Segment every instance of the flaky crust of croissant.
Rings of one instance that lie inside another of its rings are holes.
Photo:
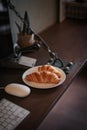
[[[32,82],[41,83],[51,83],[56,84],[60,82],[60,80],[55,73],[52,73],[48,71],[43,71],[39,72],[34,72],[28,75],[26,75],[25,79]]]
[[[42,65],[44,66],[39,66],[38,69],[39,72],[44,71],[48,71],[52,73],[54,73],[59,77],[57,78],[61,78],[61,75],[53,66],[49,65]]]

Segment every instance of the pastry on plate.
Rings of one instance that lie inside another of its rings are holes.
[[[60,82],[60,80],[56,74],[54,73],[53,73],[46,71],[42,71],[40,72],[34,72],[28,75],[26,75],[25,79],[32,82],[41,83],[49,83],[50,84],[51,83],[56,84]]]
[[[59,77],[57,78],[61,78],[61,74],[59,73],[57,69],[54,69],[56,68],[51,65],[41,65],[43,66],[39,66],[38,69],[39,72],[44,71],[48,71],[52,73],[54,73]]]

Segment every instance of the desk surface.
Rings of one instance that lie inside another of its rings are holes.
[[[28,97],[24,98],[20,98],[12,96],[7,94],[2,90],[0,90],[0,98],[2,98],[4,97],[25,108],[31,111],[31,114],[15,129],[18,130],[35,130],[39,125],[44,118],[52,108],[62,95],[79,72],[86,61],[87,55],[87,24],[77,23],[76,22],[72,23],[68,21],[67,23],[65,20],[65,22],[61,24],[57,24],[54,26],[43,32],[41,35],[44,39],[49,45],[54,52],[58,53],[58,56],[66,61],[70,61],[74,62],[74,65],[70,73],[69,75],[68,73],[66,80],[61,86],[54,88],[46,90],[43,90],[31,88],[31,93]],[[23,74],[25,70],[17,69],[6,69],[0,68],[0,86],[4,86],[8,84],[13,82],[20,83],[24,84],[22,80],[22,74]],[[31,54],[25,54],[27,55],[38,58],[38,64],[42,64],[47,62],[49,58],[49,57],[45,50],[41,48],[38,52],[39,53],[35,52]]]

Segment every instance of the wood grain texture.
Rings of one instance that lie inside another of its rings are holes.
[[[18,104],[31,111],[31,114],[15,129],[18,130],[34,130],[39,126],[41,122],[51,109],[64,93],[67,89],[76,76],[83,66],[86,61],[87,57],[87,24],[86,22],[68,21],[64,21],[63,23],[59,23],[53,26],[42,33],[41,35],[43,38],[48,44],[52,49],[52,50],[58,54],[58,56],[67,61],[72,61],[74,62],[74,66],[71,71],[70,74],[67,75],[67,79],[66,80],[61,86],[51,89],[46,90],[42,90],[31,88],[31,93],[28,97],[24,98],[23,99],[11,96],[2,91],[0,95],[1,98],[4,97],[12,101],[17,104]],[[23,72],[24,74],[24,70],[18,69],[5,69],[0,68],[0,86],[4,86],[10,83],[14,82],[23,84],[22,77],[21,79]],[[38,61],[37,65],[46,63],[48,61],[49,57],[48,53],[41,47],[39,50],[33,53],[26,53],[25,55],[29,56],[30,57],[34,57],[38,59]]]

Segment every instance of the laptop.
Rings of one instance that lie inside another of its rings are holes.
[[[11,31],[10,20],[8,6],[7,4],[7,0],[0,0],[0,67],[17,68],[24,68],[33,67],[36,63],[36,59],[31,58],[23,56],[22,57],[20,52],[19,55],[16,50],[17,46],[17,44],[13,44]]]
[[[6,0],[0,0],[0,59],[2,59],[12,54],[13,52],[13,46],[11,32],[10,23],[9,18],[9,14],[7,6]]]

